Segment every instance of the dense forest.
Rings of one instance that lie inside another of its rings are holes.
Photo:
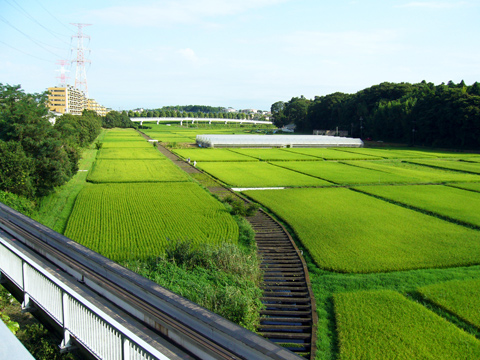
[[[463,81],[458,84],[452,83],[436,85],[424,81],[416,84],[402,83],[382,83],[360,91],[354,94],[347,94],[338,92],[324,96],[318,96],[311,100],[302,96],[293,98],[287,102],[280,101],[273,104],[271,110],[274,123],[277,127],[292,123],[296,124],[298,132],[310,133],[314,130],[346,130],[351,136],[412,145],[465,149],[480,149],[480,84],[476,82],[468,87]]]
[[[26,94],[20,87],[0,84],[0,201],[17,208],[27,207],[37,199],[54,191],[54,188],[67,182],[78,170],[78,163],[83,149],[89,146],[98,136],[102,127],[135,127],[126,113],[110,112],[104,117],[100,117],[93,111],[84,110],[81,116],[65,114],[55,119],[55,125],[50,122],[47,100],[47,93],[37,94]]]

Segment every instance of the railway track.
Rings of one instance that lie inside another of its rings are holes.
[[[262,318],[258,332],[264,337],[306,358],[314,359],[316,350],[316,329],[317,317],[313,295],[306,265],[298,249],[287,231],[275,220],[262,210],[259,210],[256,215],[248,219],[256,233],[255,239],[257,244],[258,252],[262,259],[261,267],[264,273],[263,283],[262,287],[264,292],[262,301],[266,308],[261,311]]]
[[[258,329],[259,334],[299,355],[309,359],[314,359],[316,351],[316,334],[317,316],[315,302],[305,261],[290,235],[282,225],[261,209],[253,216],[247,218],[256,234],[257,251],[262,260],[261,267],[264,273],[262,288],[264,292],[261,302],[266,306],[260,313],[262,319]],[[163,146],[158,145],[159,151],[188,173],[201,173],[201,171],[181,159]],[[209,191],[220,196],[227,193],[232,194],[231,190],[218,184],[214,187],[208,187]],[[249,202],[244,198],[240,198],[244,201]]]

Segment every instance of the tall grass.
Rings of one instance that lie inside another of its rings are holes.
[[[259,311],[262,306],[260,299],[262,292],[259,287],[262,277],[259,267],[259,259],[254,251],[246,251],[235,245],[224,243],[220,245],[214,245],[204,244],[197,246],[190,241],[170,241],[166,249],[164,257],[154,257],[144,260],[134,259],[122,262],[122,265],[168,289],[254,332],[259,323]]]

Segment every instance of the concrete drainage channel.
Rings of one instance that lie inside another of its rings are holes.
[[[255,239],[257,243],[258,252],[263,260],[261,266],[264,273],[263,285],[264,295],[262,299],[265,309],[261,311],[262,320],[258,330],[259,334],[299,355],[309,359],[314,359],[316,350],[316,336],[317,316],[315,303],[305,262],[293,240],[285,228],[267,213],[260,209],[255,216],[247,218],[256,233]],[[159,151],[188,173],[202,173],[201,171],[181,159],[163,146],[158,145]],[[209,191],[220,196],[227,193],[232,194],[231,190],[219,184],[214,187],[208,187]],[[241,198],[244,202],[248,200]]]

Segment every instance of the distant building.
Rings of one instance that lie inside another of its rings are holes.
[[[81,115],[84,109],[95,111],[99,116],[105,116],[108,111],[105,107],[100,105],[93,99],[86,98],[84,92],[70,85],[48,88],[48,100],[50,111],[57,114],[64,114]]]
[[[335,130],[313,130],[313,135],[321,135],[334,136],[347,137],[348,135],[348,131],[338,130],[338,128]]]
[[[98,104],[94,99],[88,99],[88,101],[87,110],[91,110],[96,112],[99,116],[104,116],[107,114],[108,110],[108,109],[103,106]]]
[[[239,111],[246,114],[256,114],[257,112],[257,110],[255,109],[244,109],[242,110]]]

